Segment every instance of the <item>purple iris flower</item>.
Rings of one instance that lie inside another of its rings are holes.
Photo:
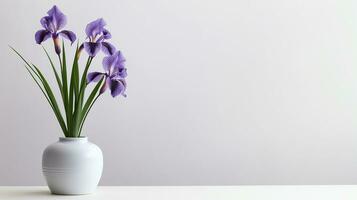
[[[117,51],[112,55],[105,57],[104,57],[102,62],[105,73],[99,72],[93,72],[88,74],[87,78],[87,82],[89,83],[93,82],[97,82],[102,79],[101,78],[105,77],[105,82],[101,89],[100,90],[100,94],[104,93],[105,92],[107,88],[109,88],[113,97],[115,97],[121,94],[121,95],[126,96],[125,92],[126,88],[126,83],[125,79],[127,75],[127,70],[124,65],[125,59],[120,51]]]
[[[61,51],[58,36],[60,36],[71,41],[71,45],[76,40],[76,36],[73,32],[68,30],[64,30],[60,31],[62,29],[63,29],[67,22],[67,19],[65,15],[59,10],[57,6],[53,6],[47,13],[49,15],[42,18],[41,18],[40,22],[42,26],[44,29],[37,31],[35,35],[35,39],[37,44],[40,44],[52,36],[55,46],[55,50],[58,55]]]
[[[113,55],[116,51],[115,47],[111,44],[105,41],[106,40],[111,38],[111,36],[110,32],[106,29],[103,27],[106,25],[105,21],[101,18],[89,23],[86,27],[85,31],[88,38],[89,38],[89,42],[84,42],[84,47],[89,56],[93,57],[98,53],[100,49],[107,55]]]

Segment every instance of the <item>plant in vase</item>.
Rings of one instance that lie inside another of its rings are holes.
[[[63,29],[67,22],[66,16],[59,10],[57,6],[53,6],[40,21],[43,28],[35,33],[35,40],[37,44],[41,44],[47,40],[52,39],[54,46],[54,50],[57,57],[58,61],[54,62],[47,50],[43,47],[44,52],[49,61],[50,66],[54,74],[58,88],[60,100],[57,100],[53,89],[39,67],[26,60],[18,51],[11,47],[10,48],[24,61],[26,69],[41,91],[52,109],[56,118],[65,137],[60,137],[59,141],[50,145],[44,150],[42,163],[43,173],[48,185],[52,193],[61,194],[83,194],[92,193],[97,186],[101,176],[103,164],[102,152],[95,144],[88,142],[87,137],[81,135],[83,125],[91,108],[96,101],[105,91],[109,90],[112,96],[115,97],[120,95],[125,96],[127,71],[124,65],[125,60],[121,52],[117,50],[108,40],[112,37],[110,33],[105,27],[107,23],[101,18],[91,22],[85,27],[86,39],[82,44],[78,40],[72,62],[68,66],[64,42],[67,40],[72,44],[77,40],[76,34],[71,31]],[[102,61],[104,72],[89,72],[90,67],[92,62],[101,51],[105,56]],[[83,50],[88,54],[86,63],[84,67],[80,69],[79,62]],[[91,83],[95,83],[94,87],[86,95],[87,85]]]

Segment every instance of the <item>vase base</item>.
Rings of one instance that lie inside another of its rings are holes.
[[[91,191],[83,191],[75,192],[71,191],[71,192],[58,191],[54,191],[50,189],[51,194],[54,195],[70,196],[76,196],[85,195],[89,195],[95,193],[95,190]]]

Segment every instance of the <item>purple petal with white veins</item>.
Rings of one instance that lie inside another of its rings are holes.
[[[93,57],[98,53],[101,48],[101,43],[89,42],[85,42],[84,44],[84,48],[89,55],[89,56]]]
[[[40,22],[44,29],[50,31],[51,33],[55,33],[56,32],[56,28],[53,23],[53,17],[49,16],[44,16],[46,17],[41,18]]]
[[[53,18],[53,23],[56,31],[62,29],[66,25],[67,21],[66,16],[60,11],[56,5],[55,5],[46,13]]]
[[[119,80],[121,81],[124,86],[124,90],[121,94],[122,96],[127,97],[127,95],[125,93],[127,86],[126,80],[124,79]]]
[[[40,30],[36,32],[35,35],[35,40],[37,44],[41,44],[44,41],[51,37],[51,33],[49,31],[45,30]]]
[[[102,51],[107,55],[113,55],[115,53],[116,49],[113,45],[107,42],[102,42]]]
[[[103,33],[102,31],[104,39],[110,39],[112,37],[110,33],[107,29],[103,28]]]
[[[98,82],[104,75],[104,73],[98,72],[92,72],[88,74],[87,77],[87,82],[88,84],[92,82]]]
[[[127,76],[127,69],[125,68],[121,68],[123,69],[119,69],[118,74],[118,76],[122,78],[126,78]]]
[[[72,45],[75,40],[76,40],[76,36],[74,32],[68,30],[64,30],[60,32],[59,31],[59,35],[60,35],[65,38],[71,41],[71,43]]]
[[[106,73],[110,74],[110,72],[112,68],[116,62],[117,61],[117,57],[114,53],[114,55],[104,57],[102,63],[104,69]]]
[[[115,97],[123,93],[125,89],[125,85],[123,84],[122,80],[114,80],[112,79],[110,83],[110,88],[112,97]]]
[[[120,51],[119,51],[114,54],[117,56],[117,60],[115,64],[115,67],[119,69],[125,68],[124,67],[124,62],[126,61],[123,55]]]
[[[101,18],[100,18],[96,20],[91,22],[88,24],[87,25],[85,31],[88,37],[92,37],[93,38],[97,35],[101,33],[102,33],[103,29],[106,24],[104,20]]]

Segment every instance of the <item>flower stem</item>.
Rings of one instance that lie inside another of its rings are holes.
[[[79,137],[81,134],[82,128],[87,116],[91,109],[94,104],[101,94],[98,94],[93,101],[85,114],[82,120],[79,130]]]

